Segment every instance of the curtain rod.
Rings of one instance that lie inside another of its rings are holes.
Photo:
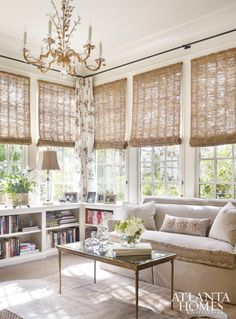
[[[92,74],[84,76],[80,75],[75,76],[73,77],[83,78],[87,78],[93,76],[91,77],[104,73],[109,72],[113,70],[127,66],[142,61],[161,55],[177,50],[182,49],[182,48],[187,49],[191,48],[192,45],[206,41],[231,33],[235,32],[236,30],[236,29],[233,29],[220,33],[194,41],[178,46],[162,51],[156,53],[148,56],[131,61],[128,62],[114,67]],[[29,63],[23,60],[18,59],[3,55],[0,55],[0,58],[3,58],[17,62],[27,64],[29,65]],[[56,72],[60,73],[60,70],[54,69],[50,69],[50,71]],[[37,67],[37,64],[31,64],[33,65]]]
[[[231,33],[235,32],[236,30],[236,29],[233,29],[220,33],[204,38],[175,47],[162,51],[156,53],[148,56],[131,61],[114,67],[98,72],[95,73],[90,75],[84,76],[84,78],[91,77],[89,76],[94,76],[120,68],[139,62],[144,60],[152,58],[156,56],[162,55],[168,53],[182,48],[187,49],[191,48],[192,45],[199,43],[215,38]]]

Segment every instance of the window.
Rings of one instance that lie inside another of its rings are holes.
[[[0,144],[0,178],[3,173],[16,173],[22,171],[26,167],[25,162],[25,157],[26,147],[22,145],[21,145]]]
[[[236,144],[225,144],[227,145],[204,147],[199,148],[199,197],[206,198],[235,198],[236,196]]]
[[[140,158],[141,166],[140,176],[141,186],[141,197],[152,195],[162,195],[177,196],[181,194],[180,163],[180,145],[175,145],[173,146],[149,147],[145,147],[141,148],[141,160]]]
[[[52,198],[54,200],[61,200],[63,192],[74,192],[78,191],[77,182],[78,184],[77,176],[76,171],[77,173],[77,161],[75,156],[75,152],[73,148],[57,148],[55,147],[50,149],[57,151],[58,162],[61,170],[55,171],[50,171],[51,177],[50,175]],[[40,196],[41,201],[46,201],[46,171],[40,171]]]
[[[110,149],[102,149],[96,151],[96,159],[97,181],[97,193],[114,192],[114,194],[117,194],[117,200],[124,201],[126,192],[125,193],[126,187],[126,166],[125,161],[126,150]]]

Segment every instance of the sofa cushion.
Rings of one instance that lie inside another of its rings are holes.
[[[236,255],[234,251],[234,246],[226,242],[217,240],[212,238],[195,236],[171,233],[164,232],[158,231],[152,231],[146,230],[142,236],[142,241],[151,243],[153,249],[158,250],[175,253],[177,254],[177,259],[182,260],[214,266],[231,269],[236,268]],[[119,242],[120,239],[118,234],[115,232],[111,232],[109,235],[109,241]]]
[[[155,221],[154,217],[156,213],[156,211],[155,202],[153,201],[141,205],[133,206],[127,206],[126,209],[126,218],[135,216],[141,218],[143,221],[144,225],[147,230],[156,230]]]
[[[208,227],[209,227],[210,219],[203,219],[191,218],[183,217],[171,216],[167,214],[166,213],[164,221],[160,229],[160,231],[175,233],[187,234],[195,236],[201,236],[205,237]]]
[[[209,237],[228,242],[234,245],[236,244],[236,209],[234,205],[230,202],[228,204],[223,207],[217,215],[214,221],[209,234]]]
[[[166,214],[173,216],[176,216],[192,218],[196,218],[200,219],[204,218],[208,218],[211,220],[210,225],[212,224],[214,220],[221,208],[222,207],[206,206],[189,205],[175,204],[169,204],[159,203],[161,204],[156,204],[156,212],[155,216],[156,228],[158,231],[162,225]]]

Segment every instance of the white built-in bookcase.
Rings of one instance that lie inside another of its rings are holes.
[[[28,207],[6,208],[0,205],[0,216],[9,216],[16,215],[20,216],[21,221],[23,220],[27,221],[23,224],[31,223],[38,226],[41,229],[24,232],[10,233],[8,234],[0,235],[0,239],[15,237],[19,237],[21,242],[27,241],[34,242],[39,250],[39,252],[2,259],[0,259],[0,267],[23,262],[35,260],[42,258],[45,258],[50,255],[57,253],[57,248],[47,248],[47,235],[48,231],[57,230],[62,230],[71,227],[79,227],[80,240],[85,240],[85,228],[91,226],[95,226],[97,225],[86,224],[85,219],[86,209],[99,210],[106,210],[115,213],[119,213],[123,209],[123,205],[96,203],[89,203],[81,202],[79,203],[68,203],[48,205],[41,205]],[[70,224],[51,227],[46,227],[46,214],[49,212],[55,211],[59,212],[65,210],[70,210],[76,219],[76,222]]]

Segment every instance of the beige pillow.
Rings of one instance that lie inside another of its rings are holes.
[[[153,201],[140,205],[136,206],[129,206],[126,211],[127,217],[131,217],[135,216],[141,218],[143,221],[144,225],[147,230],[156,230],[155,220],[154,218],[156,211],[155,202]]]
[[[229,202],[220,210],[215,219],[211,228],[209,235],[209,237],[220,240],[228,242],[234,245],[236,244],[236,210],[235,206],[231,203]]]
[[[162,225],[160,229],[160,231],[170,232],[174,233],[189,234],[189,235],[205,237],[208,228],[210,223],[210,219],[206,218],[207,219],[199,219],[182,217],[172,216],[166,214]]]

